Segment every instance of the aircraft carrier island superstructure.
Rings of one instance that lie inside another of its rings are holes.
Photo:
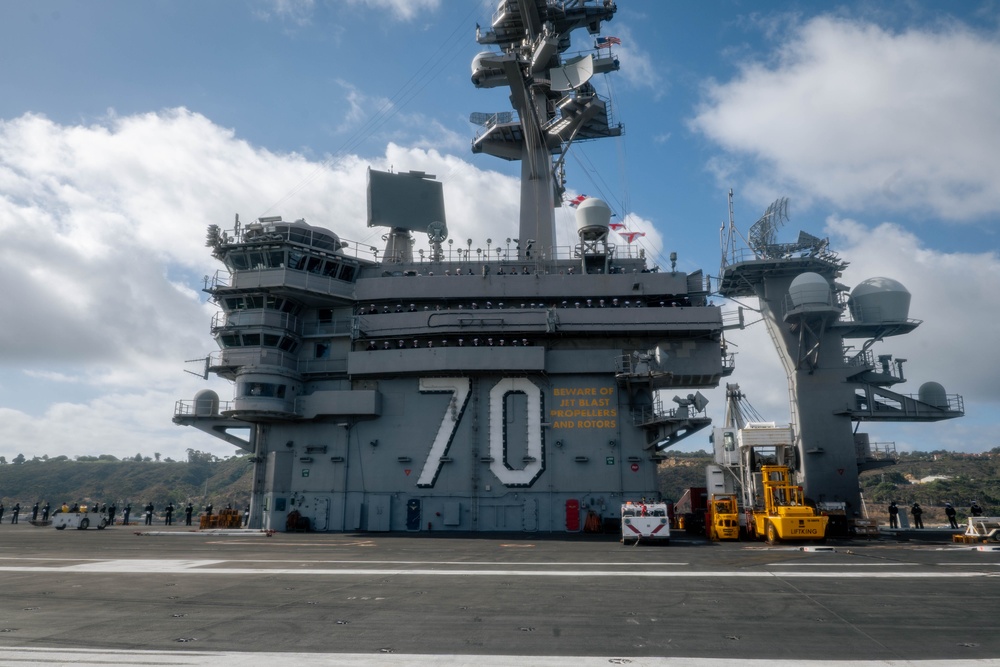
[[[595,38],[617,10],[613,2],[500,1],[490,30],[477,30],[478,41],[493,48],[472,63],[476,87],[509,86],[514,110],[484,116],[472,150],[522,162],[521,220],[498,240],[455,242],[448,235],[441,184],[428,174],[368,171],[368,225],[386,227],[384,250],[343,240],[333,231],[300,221],[264,218],[226,230],[210,225],[208,244],[226,267],[206,289],[221,308],[211,327],[221,350],[207,360],[207,370],[234,382],[234,398],[224,403],[210,389],[177,404],[174,421],[201,429],[251,452],[255,465],[250,525],[284,531],[294,510],[315,530],[577,531],[587,519],[617,520],[621,500],[657,496],[657,463],[663,449],[710,424],[699,388],[716,386],[733,369],[724,347],[721,309],[708,303],[708,282],[701,272],[683,273],[648,265],[643,252],[609,238],[610,208],[598,198],[583,199],[576,211],[578,238],[566,248],[556,244],[554,214],[564,195],[562,159],[571,143],[621,134],[589,79],[619,69],[611,50],[600,48],[563,60],[572,32],[582,27]]]
[[[922,323],[909,317],[910,292],[897,281],[886,277],[868,278],[851,289],[838,281],[849,264],[829,248],[829,241],[801,231],[795,243],[778,243],[777,230],[787,219],[787,199],[776,200],[750,229],[743,248],[738,242],[730,198],[730,229],[724,237],[718,293],[729,298],[757,297],[761,316],[784,368],[788,382],[792,422],[788,439],[780,441],[777,463],[794,467],[808,504],[843,507],[849,520],[862,513],[858,474],[895,463],[894,447],[880,447],[859,429],[861,422],[932,422],[964,416],[963,396],[946,393],[942,385],[932,381],[921,384],[917,395],[900,394],[892,388],[904,382],[903,360],[888,354],[875,355],[873,346],[887,337],[908,334]],[[716,441],[716,459],[719,464],[739,463],[740,453],[731,461]],[[744,425],[727,421],[734,434]],[[728,385],[731,400],[740,389]],[[778,441],[770,441],[772,454]],[[847,343],[860,340],[860,347]]]

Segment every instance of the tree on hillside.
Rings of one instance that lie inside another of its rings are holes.
[[[203,452],[189,448],[186,450],[188,455],[188,463],[212,463],[218,461],[218,458],[214,455],[208,452]]]
[[[25,457],[23,453],[19,453],[13,460],[12,462],[17,465],[20,465],[25,463]]]
[[[7,463],[5,456],[0,456],[0,465],[6,465]]]
[[[143,459],[141,453],[137,453],[133,458],[132,460],[137,462],[141,462]]]

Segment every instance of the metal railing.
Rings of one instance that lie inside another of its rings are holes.
[[[838,254],[826,248],[819,250],[793,243],[787,244],[775,244],[767,247],[765,252],[759,251],[746,247],[736,247],[722,256],[722,269],[736,264],[758,260],[777,260],[813,257],[832,264],[838,265],[843,263]]]
[[[194,416],[199,416],[201,411],[198,407],[198,401],[193,400],[179,400],[175,402],[174,415],[179,417]],[[233,405],[231,401],[219,402],[218,413],[210,416],[217,416],[222,413],[233,409]]]
[[[872,350],[864,350],[852,356],[847,354],[844,355],[845,364],[851,368],[875,368],[874,358],[874,354]]]
[[[212,317],[211,328],[213,333],[225,328],[248,327],[272,327],[298,333],[302,324],[298,318],[287,313],[272,310],[254,309],[252,310],[241,310],[226,312],[218,312]]]
[[[302,374],[345,374],[347,371],[347,363],[346,359],[301,359],[298,364],[298,371]]]
[[[277,367],[294,371],[300,374],[343,374],[347,372],[347,361],[343,358],[302,359],[295,355],[278,350],[254,348],[228,348],[211,354],[209,360],[209,368],[233,368],[266,366]]]
[[[870,442],[867,447],[859,443],[857,454],[859,459],[882,461],[889,460],[898,460],[898,455],[895,442]]]
[[[706,416],[706,410],[698,411],[693,405],[667,409],[664,405],[660,395],[656,394],[652,405],[631,409],[633,425],[639,427],[661,421],[680,420]]]
[[[303,323],[301,334],[307,337],[328,335],[335,336],[351,335],[353,330],[353,318],[337,318],[337,319],[326,321],[308,321]]]
[[[209,358],[209,367],[273,366],[293,370],[298,370],[298,356],[277,349],[257,348],[229,348],[212,353]]]
[[[341,256],[372,261],[377,261],[378,248],[368,243],[339,238],[334,239],[326,232],[317,228],[304,229],[288,221],[279,221],[275,225],[288,228],[285,232],[277,231],[273,224],[263,229],[259,224],[253,223],[226,230],[217,229],[219,242],[223,245],[244,244],[287,244],[300,247],[308,252],[313,251],[326,252],[333,256]]]
[[[901,402],[891,398],[874,394],[873,399],[870,403],[864,394],[855,394],[858,402],[858,409],[867,413],[876,414],[882,411],[889,413],[898,413],[903,416],[908,416],[912,414],[910,404],[906,402]],[[919,405],[930,405],[941,410],[964,414],[964,399],[962,395],[954,394],[948,394],[944,396],[944,403],[927,404],[919,395],[911,394],[898,394],[901,398],[910,400]]]

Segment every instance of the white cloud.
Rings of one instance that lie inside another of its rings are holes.
[[[640,44],[638,39],[626,24],[605,24],[603,31],[604,36],[616,36],[621,40],[621,44],[613,47],[613,54],[619,59],[621,66],[618,75],[632,88],[652,90],[657,96],[662,95],[667,86],[664,82],[661,69],[663,65],[656,66],[649,51]],[[607,55],[607,51],[601,50],[601,55]],[[580,44],[581,48],[585,48],[585,44]]]
[[[800,26],[769,62],[753,61],[742,66],[739,76],[730,82],[712,82],[705,88],[706,101],[690,124],[732,153],[748,159],[762,174],[743,191],[757,192],[761,201],[780,191],[803,201],[817,196],[847,211],[869,207],[912,212],[958,221],[985,217],[1000,210],[1000,113],[1000,42],[995,35],[985,36],[962,26],[950,25],[935,31],[912,29],[896,34],[871,24],[821,15]]]
[[[398,95],[392,99],[369,95],[350,82],[338,79],[337,83],[344,91],[343,98],[348,108],[338,125],[331,128],[331,132],[346,139],[337,150],[337,156],[350,153],[363,143],[373,141],[380,144],[387,144],[396,140],[405,140],[410,144],[428,149],[468,151],[468,137],[447,128],[438,121],[417,113],[407,113],[403,110],[412,94],[412,90],[404,95]]]
[[[436,10],[441,4],[441,0],[349,0],[350,4],[361,5],[365,8],[380,12],[386,12],[392,19],[407,21],[414,19],[430,11]]]
[[[268,20],[273,16],[294,25],[303,26],[310,23],[315,7],[315,0],[266,0],[254,11],[258,18]]]

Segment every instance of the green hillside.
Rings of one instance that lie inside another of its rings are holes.
[[[34,502],[49,503],[54,507],[66,502],[70,504],[115,503],[120,507],[131,502],[134,512],[151,501],[158,510],[170,503],[180,507],[191,501],[197,510],[210,503],[219,509],[231,503],[234,508],[243,508],[250,500],[252,465],[247,455],[222,459],[210,454],[189,450],[188,462],[142,460],[118,460],[111,456],[49,459],[37,459],[0,464],[0,500],[8,509],[18,502],[22,505],[22,515]]]

